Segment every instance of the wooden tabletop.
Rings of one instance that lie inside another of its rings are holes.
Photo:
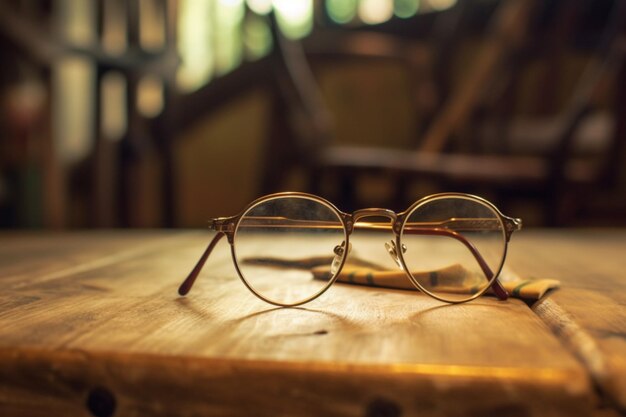
[[[209,415],[488,416],[618,416],[626,407],[626,231],[523,231],[513,237],[507,263],[520,275],[561,279],[563,286],[531,306],[515,298],[501,303],[489,295],[464,305],[446,305],[416,292],[337,284],[318,299],[300,308],[276,308],[255,298],[240,281],[232,265],[227,241],[219,243],[191,293],[181,298],[175,290],[207,245],[211,232],[183,231],[148,232],[0,233],[0,415],[88,415],[103,416],[150,415]]]

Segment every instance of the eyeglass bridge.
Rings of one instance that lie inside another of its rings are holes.
[[[380,208],[367,208],[355,211],[352,215],[347,215],[349,216],[345,220],[346,225],[348,234],[351,234],[357,222],[361,219],[368,217],[385,217],[391,220],[392,230],[398,235],[400,231],[400,227],[399,216],[393,211],[388,209]]]

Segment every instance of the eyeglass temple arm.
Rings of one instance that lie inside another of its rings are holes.
[[[193,269],[186,278],[180,286],[178,290],[179,295],[184,296],[189,292],[203,267],[206,261],[216,245],[226,234],[222,231],[218,231],[209,244],[199,260]]]
[[[410,234],[433,235],[451,237],[459,241],[468,248],[480,266],[488,281],[492,279],[494,275],[484,259],[474,245],[461,234],[448,229],[436,228],[423,228],[405,227],[404,232]],[[496,278],[491,285],[491,287],[498,299],[505,300],[508,298],[508,294]]]

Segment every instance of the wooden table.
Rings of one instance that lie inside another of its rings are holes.
[[[618,416],[626,407],[626,231],[523,231],[513,237],[508,263],[518,274],[561,279],[564,286],[530,307],[516,298],[503,303],[490,296],[465,305],[445,305],[419,293],[337,284],[319,299],[301,308],[275,308],[253,297],[240,282],[232,266],[226,241],[215,250],[193,291],[186,297],[179,297],[175,289],[201,253],[210,236],[208,232],[172,231],[164,232],[89,232],[60,234],[0,233],[0,416],[77,415],[113,416],[140,415],[210,415],[489,416]]]

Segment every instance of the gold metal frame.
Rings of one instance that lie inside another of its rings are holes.
[[[254,289],[246,280],[238,264],[235,247],[237,231],[244,216],[253,208],[262,203],[276,199],[292,197],[312,200],[322,204],[333,211],[341,222],[343,227],[345,247],[349,247],[349,238],[355,228],[374,230],[381,229],[390,230],[394,233],[396,248],[402,248],[401,238],[404,233],[442,235],[459,240],[468,248],[480,265],[490,283],[481,290],[462,300],[452,300],[446,299],[424,288],[413,276],[407,266],[401,249],[394,253],[410,281],[416,288],[438,300],[450,303],[460,303],[469,301],[478,297],[491,287],[498,298],[504,300],[509,296],[497,280],[506,259],[508,243],[513,232],[521,229],[522,220],[503,215],[491,202],[480,197],[462,193],[443,193],[426,196],[416,202],[403,212],[397,214],[391,210],[380,208],[368,208],[358,210],[351,214],[342,212],[330,202],[319,196],[298,192],[283,192],[264,196],[255,200],[237,215],[212,219],[210,225],[217,233],[193,269],[179,288],[179,294],[184,296],[188,293],[213,249],[222,237],[226,236],[231,248],[231,254],[236,271],[246,287],[259,298],[271,304],[285,307],[302,305],[322,295],[337,279],[347,259],[348,251],[343,252],[339,267],[323,288],[315,294],[303,300],[289,304],[276,302],[265,297]],[[489,208],[496,214],[496,218],[459,219],[453,218],[440,222],[407,223],[411,214],[425,204],[434,201],[449,198],[459,198],[477,202]],[[493,230],[497,228],[502,230],[504,245],[501,261],[496,272],[491,271],[476,248],[462,235],[446,227],[452,224],[465,230]],[[322,221],[305,221],[285,219],[280,217],[262,217],[263,222],[259,225],[267,226],[269,221],[275,221],[274,227],[305,227],[318,228],[337,227],[336,223],[330,223]],[[391,222],[387,224],[358,221],[368,217],[388,217]]]

